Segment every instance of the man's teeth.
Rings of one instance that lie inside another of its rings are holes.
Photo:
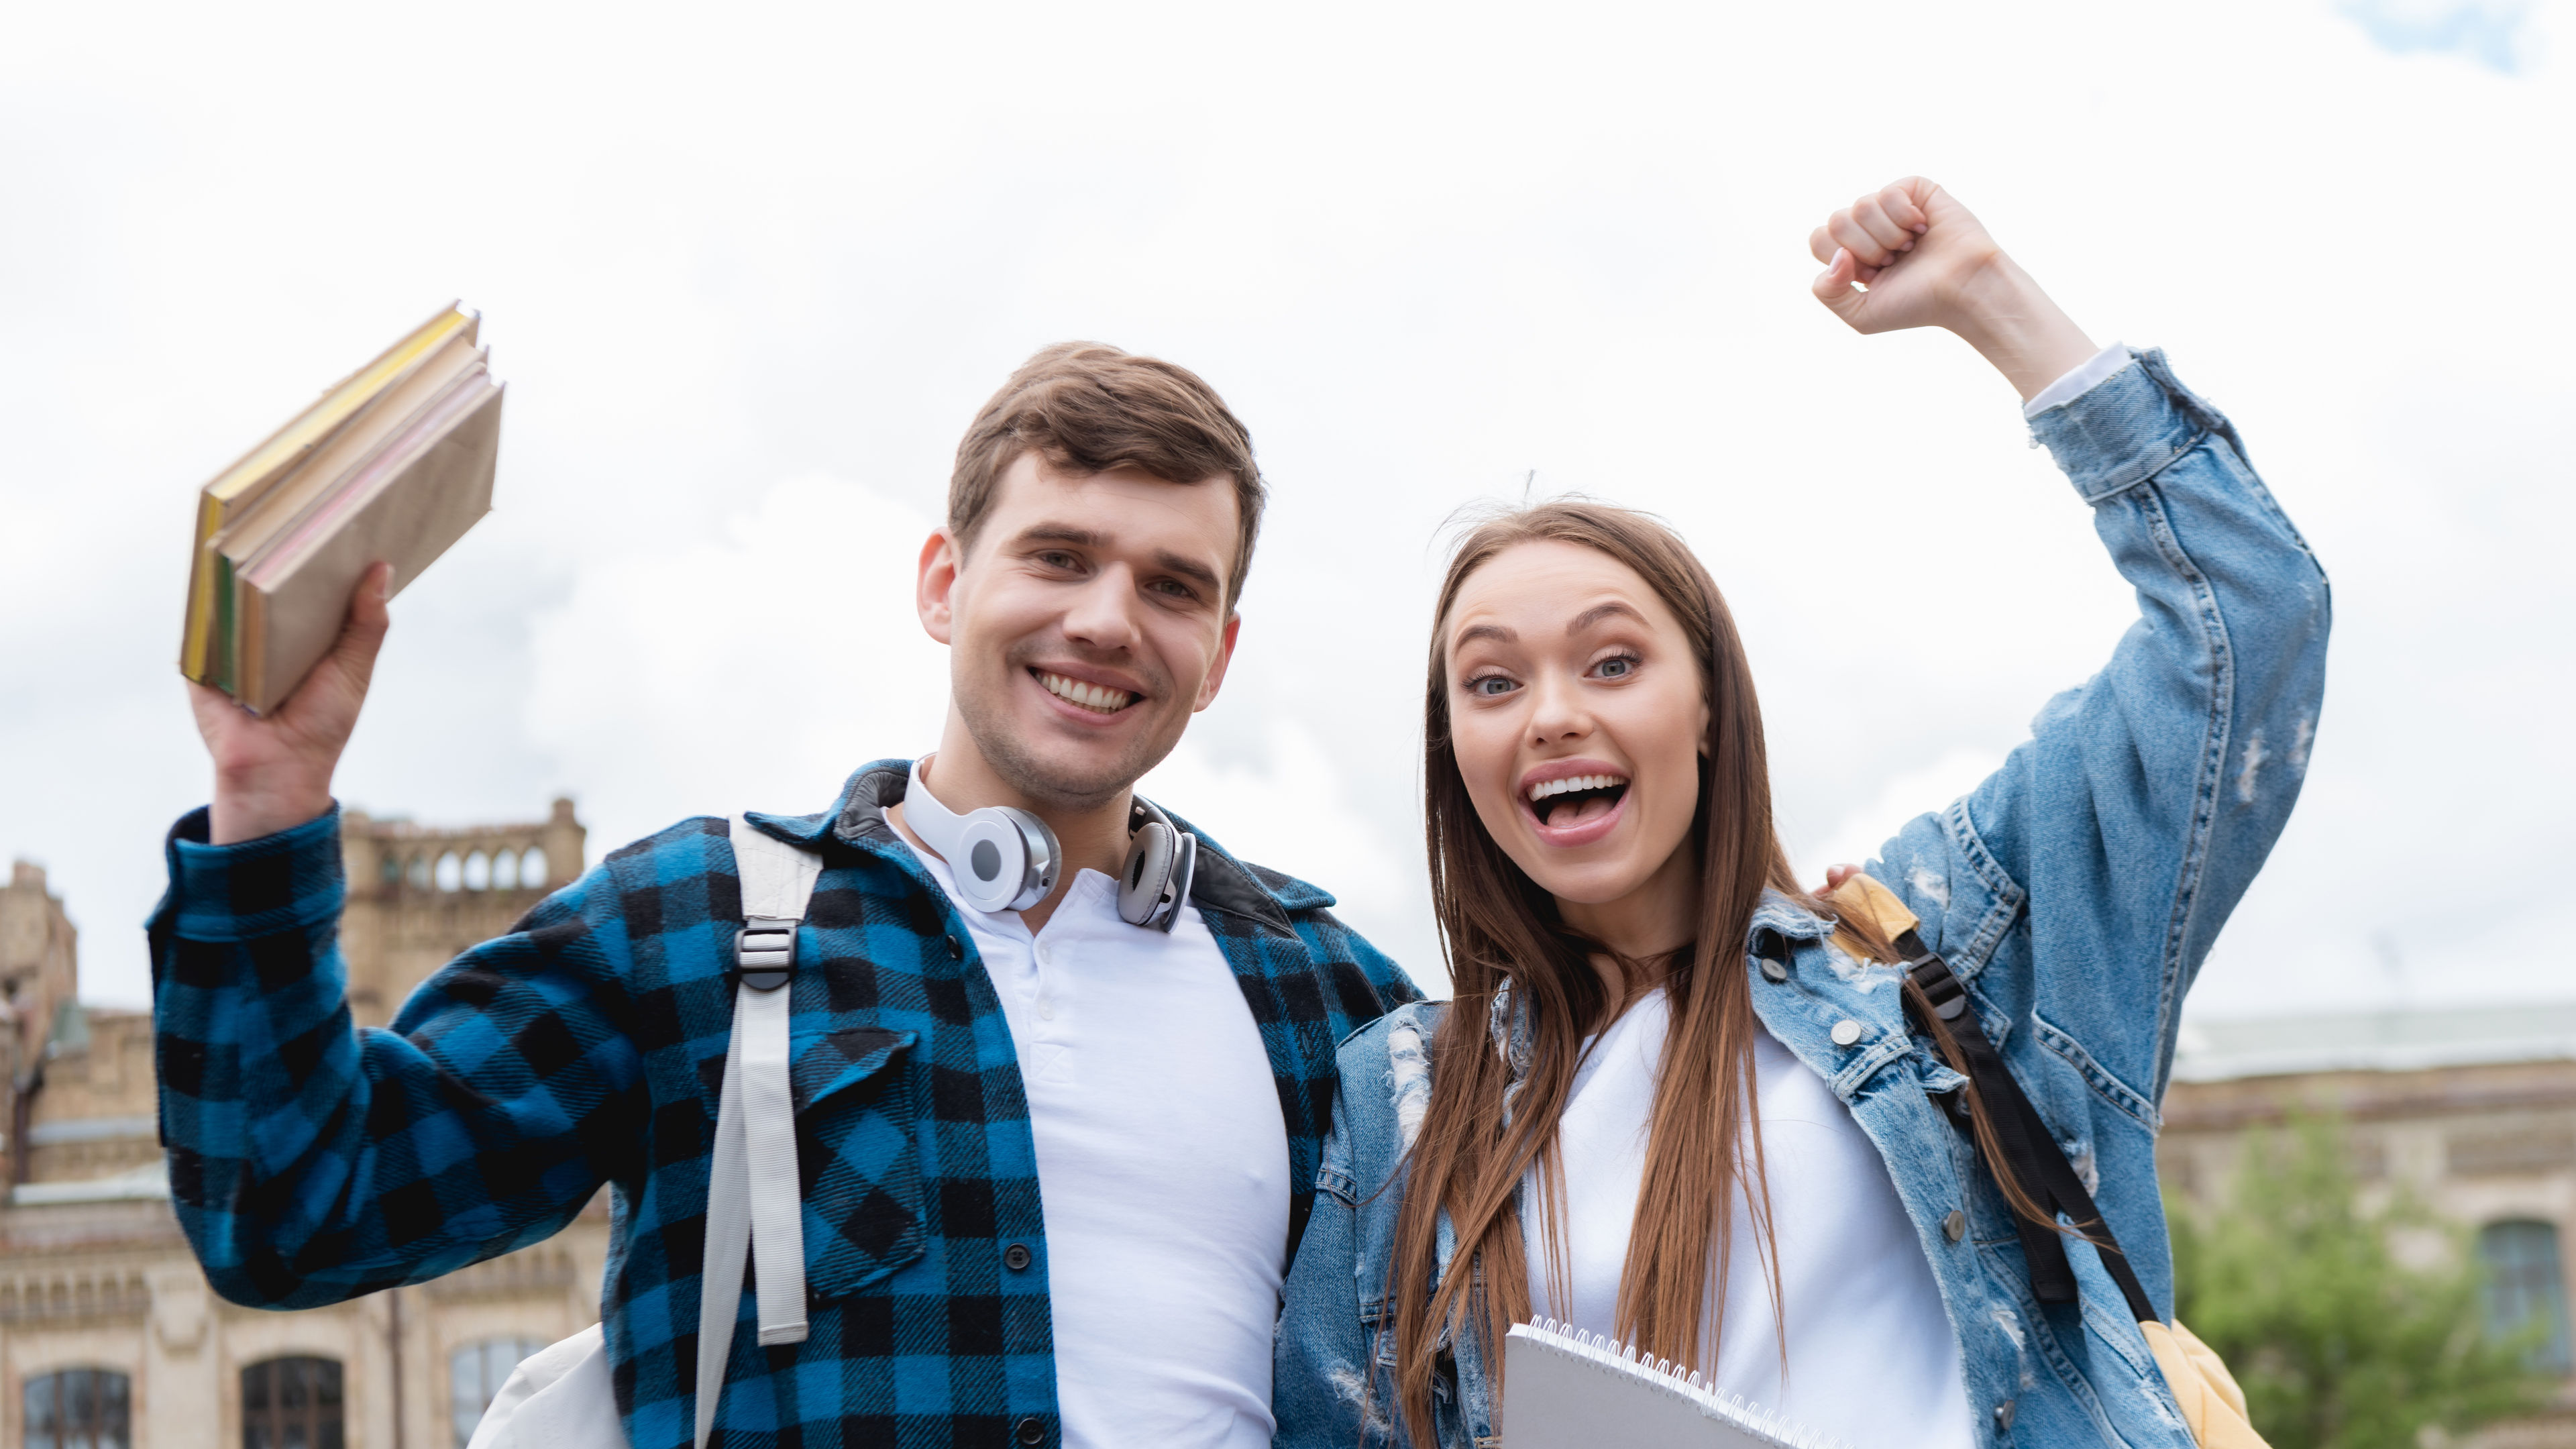
[[[1103,713],[1114,713],[1130,704],[1136,697],[1128,691],[1106,688],[1045,671],[1037,671],[1037,679],[1047,690],[1077,705]]]
[[[1562,778],[1539,783],[1529,790],[1529,799],[1534,803],[1559,795],[1587,790],[1609,788],[1627,783],[1626,777],[1607,774],[1597,774]]]

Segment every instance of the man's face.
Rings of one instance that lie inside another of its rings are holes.
[[[1004,783],[1039,805],[1080,810],[1110,800],[1171,752],[1192,714],[1213,702],[1238,630],[1223,593],[1237,547],[1238,505],[1233,484],[1223,476],[1181,486],[1128,470],[1086,475],[1059,471],[1035,453],[1023,453],[1006,471],[963,559],[945,529],[928,540],[921,559],[919,604],[926,631],[951,648],[952,701],[980,753]]]

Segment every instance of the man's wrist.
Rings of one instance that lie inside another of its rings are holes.
[[[221,846],[257,839],[291,829],[325,815],[333,807],[328,785],[227,784],[219,775],[209,813],[209,844]]]
[[[2006,254],[1999,251],[1959,287],[1948,328],[1968,342],[2009,380],[2026,403],[2053,381],[2089,359],[2099,350],[2063,310]]]

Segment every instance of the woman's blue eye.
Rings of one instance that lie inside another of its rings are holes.
[[[1633,667],[1633,661],[1625,658],[1612,658],[1601,662],[1597,667],[1602,676],[1606,678],[1617,678],[1626,676]]]
[[[1486,676],[1470,681],[1468,688],[1471,693],[1482,696],[1491,697],[1507,691],[1511,686],[1511,682],[1504,676]]]

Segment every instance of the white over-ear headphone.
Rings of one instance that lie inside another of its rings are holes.
[[[1027,909],[1050,894],[1058,878],[1063,854],[1050,828],[1032,812],[1011,807],[982,807],[959,817],[928,791],[918,761],[914,762],[903,803],[905,823],[947,862],[968,904],[985,913]],[[1118,880],[1118,913],[1128,923],[1169,933],[1176,922],[1194,879],[1198,839],[1174,826],[1165,813],[1141,797],[1131,797],[1131,845]]]

